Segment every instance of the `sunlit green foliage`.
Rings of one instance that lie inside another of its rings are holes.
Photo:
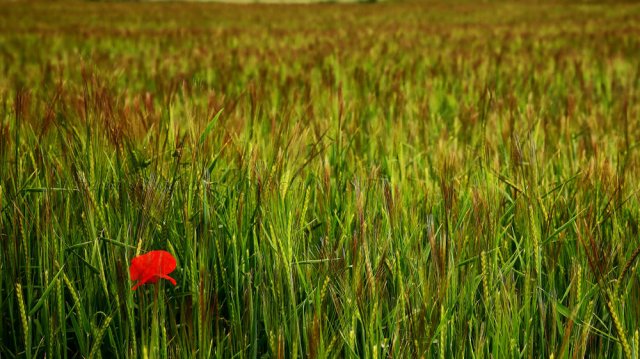
[[[0,358],[46,358],[371,357],[638,357],[640,278],[636,259],[640,246],[640,5],[629,3],[441,2],[354,5],[234,5],[191,3],[2,2],[0,10]],[[164,248],[177,257],[176,287],[163,282],[133,291],[127,268],[134,255]]]

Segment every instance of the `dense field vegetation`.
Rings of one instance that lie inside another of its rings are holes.
[[[370,357],[639,357],[640,275],[638,271],[640,200],[640,5],[618,3],[387,3],[372,5],[246,6],[176,3],[2,3],[0,10],[0,358],[47,358]],[[162,248],[176,256],[175,288],[167,280],[132,291],[128,268],[134,256]]]

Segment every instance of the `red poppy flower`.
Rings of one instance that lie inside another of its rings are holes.
[[[176,268],[176,260],[169,252],[162,250],[155,250],[133,258],[130,268],[130,279],[133,281],[138,280],[138,281],[131,290],[136,290],[140,285],[148,283],[156,283],[161,278],[167,279],[174,285],[176,285],[176,281],[167,275]]]

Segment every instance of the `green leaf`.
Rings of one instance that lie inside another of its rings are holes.
[[[40,307],[44,304],[44,300],[48,297],[48,295],[53,288],[53,287],[56,282],[56,280],[62,272],[63,268],[64,270],[64,264],[57,273],[52,279],[40,298],[32,308],[29,312],[29,316],[31,316],[35,314]]]
[[[213,118],[207,125],[201,135],[200,134],[199,143],[200,145],[204,143],[205,140],[209,133],[213,129],[219,118],[221,114],[224,109],[220,109],[216,115]]]

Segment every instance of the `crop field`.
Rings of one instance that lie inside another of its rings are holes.
[[[443,1],[286,5],[161,2],[0,2],[0,358],[527,358],[640,357],[640,3]]]

